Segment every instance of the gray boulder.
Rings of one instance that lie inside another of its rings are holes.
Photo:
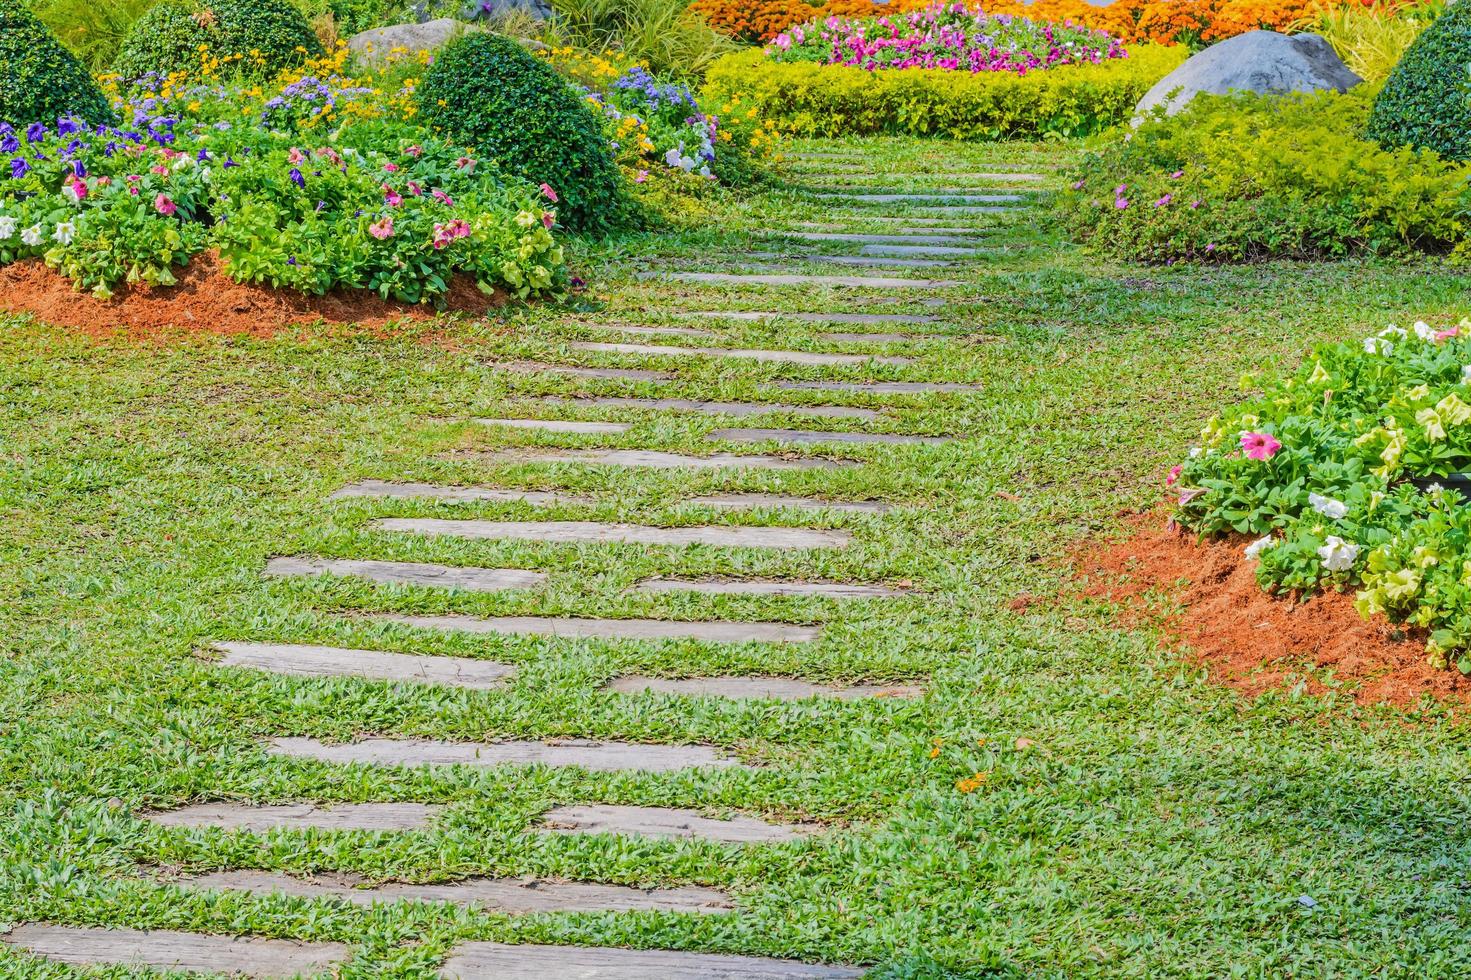
[[[1152,87],[1135,107],[1136,122],[1154,108],[1163,104],[1167,115],[1174,115],[1200,93],[1223,94],[1232,91],[1280,94],[1326,90],[1345,91],[1363,80],[1347,68],[1326,39],[1314,34],[1284,35],[1259,29],[1234,37],[1200,51]]]
[[[538,20],[547,20],[553,16],[553,10],[548,0],[466,0],[463,6],[461,17],[466,20],[493,20],[508,14],[524,14]]]
[[[381,27],[354,35],[348,42],[348,47],[361,61],[371,64],[386,60],[391,50],[403,49],[414,55],[424,51],[435,51],[464,30],[475,29],[461,21],[451,18],[441,18],[421,23],[411,23]]]

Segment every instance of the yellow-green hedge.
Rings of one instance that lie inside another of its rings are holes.
[[[720,104],[737,98],[743,107],[755,105],[764,118],[797,135],[826,137],[853,134],[929,135],[979,140],[1092,134],[1129,119],[1138,100],[1154,83],[1178,66],[1189,53],[1183,46],[1132,45],[1127,58],[1034,71],[1022,77],[1009,72],[968,72],[930,69],[866,70],[854,67],[770,61],[760,49],[729,55],[715,62],[707,74],[706,95]]]

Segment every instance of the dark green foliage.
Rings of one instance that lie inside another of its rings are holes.
[[[136,78],[150,72],[163,73],[194,70],[200,66],[200,45],[207,46],[210,57],[222,59],[235,55],[242,56],[232,64],[243,72],[271,75],[301,62],[305,56],[322,56],[324,49],[302,14],[286,0],[164,0],[137,21],[125,40],[113,69],[127,78]]]
[[[1455,3],[1413,42],[1390,75],[1375,102],[1367,130],[1368,136],[1387,146],[1407,145],[1432,149],[1444,157],[1456,160],[1471,159],[1471,36],[1471,4]]]
[[[112,122],[113,114],[104,96],[80,62],[17,0],[0,0],[0,120],[19,125],[38,121],[54,123],[58,116],[72,114],[93,122]]]
[[[538,61],[516,42],[497,34],[479,33],[464,36],[445,48],[417,92],[423,121],[497,160],[504,170],[539,184],[548,184],[559,194],[558,220],[575,231],[602,234],[628,222],[632,206],[619,171],[588,104],[549,66]]]

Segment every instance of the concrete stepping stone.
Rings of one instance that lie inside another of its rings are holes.
[[[215,872],[177,879],[174,884],[202,891],[232,891],[260,895],[275,894],[306,898],[332,898],[362,906],[403,901],[448,902],[508,914],[607,911],[619,912],[650,911],[706,914],[727,911],[733,906],[726,894],[714,889],[692,886],[652,889],[559,880],[471,878],[453,882],[421,884],[394,881],[370,886],[361,876],[327,872],[303,879],[275,872],[246,870]]]
[[[611,331],[636,335],[667,335],[701,337],[715,337],[719,336],[718,332],[694,328],[690,328],[655,326],[625,326],[609,324],[594,324],[595,328]]]
[[[837,443],[852,444],[940,444],[952,441],[947,438],[910,435],[802,430],[771,428],[720,428],[707,433],[705,439],[713,441],[732,441],[755,442],[774,441],[799,444]]]
[[[593,804],[556,807],[543,816],[543,831],[558,833],[605,834],[631,835],[670,839],[698,839],[734,843],[770,843],[796,840],[812,832],[815,828],[770,823],[754,818],[737,815],[728,820],[709,818],[691,810],[656,807]]]
[[[48,960],[83,967],[121,967],[267,978],[287,978],[319,974],[343,965],[351,953],[347,945],[329,942],[301,942],[288,940],[203,934],[170,930],[144,930],[32,924],[17,926],[0,936],[1,943]]]
[[[987,250],[974,248],[940,245],[891,244],[869,244],[862,247],[859,251],[865,256],[883,256],[888,255],[901,256],[974,257],[986,254]]]
[[[1021,214],[1025,209],[1020,207],[993,205],[935,205],[915,203],[914,207],[919,210],[921,215],[955,215],[996,214],[1000,213]]]
[[[383,584],[403,584],[486,592],[537,587],[545,582],[545,574],[526,570],[451,566],[408,562],[288,557],[277,557],[268,562],[263,574],[274,577],[309,577],[330,576],[356,577]]]
[[[595,503],[591,498],[563,493],[504,489],[474,486],[447,486],[419,483],[400,483],[387,481],[367,480],[349,485],[333,493],[331,499],[371,498],[394,499],[429,499],[452,503],[485,501],[494,502],[523,503],[537,505],[562,505],[589,506]]]
[[[921,172],[905,174],[912,180],[920,180],[932,178],[948,181],[996,181],[1033,182],[1045,180],[1044,175],[1034,173],[998,171],[994,172],[960,172],[926,173]],[[840,173],[822,173],[806,170],[803,175],[818,180],[826,179],[841,183],[851,181],[856,172]]]
[[[630,423],[557,420],[486,418],[476,418],[475,422],[483,426],[563,433],[586,434],[624,434],[632,427]]]
[[[667,356],[687,358],[705,356],[808,365],[856,365],[868,363],[899,365],[912,363],[912,358],[767,350],[714,348],[686,348],[673,346],[620,343],[577,342],[571,345],[574,349],[604,353],[632,354],[648,356]]]
[[[971,244],[966,246],[962,243],[974,243],[977,239],[945,234],[914,234],[910,235],[832,232],[780,232],[783,236],[808,241],[832,241],[858,244],[952,246],[961,245],[961,253],[978,253],[986,250]]]
[[[580,739],[564,739],[556,741],[454,742],[445,740],[368,738],[349,743],[331,744],[307,737],[272,738],[268,750],[272,755],[338,764],[417,766],[461,765],[482,767],[542,765],[550,767],[578,767],[595,771],[665,772],[699,768],[722,768],[741,765],[736,759],[705,746],[604,742]]]
[[[487,453],[482,457],[491,460],[522,463],[573,463],[667,469],[727,469],[798,470],[832,469],[858,465],[853,461],[718,453],[705,456],[694,456],[668,452],[645,450],[567,450],[515,450]]]
[[[922,340],[944,339],[942,335],[920,335],[904,333],[866,332],[834,332],[818,334],[819,339],[829,342],[884,343],[904,343]]]
[[[934,382],[852,382],[830,381],[777,381],[777,387],[792,390],[808,390],[866,392],[880,394],[905,394],[912,393],[980,391],[982,386],[977,384]]]
[[[907,591],[884,586],[807,581],[714,579],[706,580],[663,579],[647,579],[636,586],[637,591],[654,593],[685,592],[713,595],[795,596],[849,599],[894,598],[913,594]]]
[[[817,322],[863,324],[885,324],[894,323],[923,324],[941,322],[943,317],[914,314],[883,314],[828,312],[815,312],[793,313],[773,311],[700,311],[689,315],[747,321],[761,321],[775,319],[787,319],[804,322]]]
[[[508,521],[391,518],[374,521],[375,528],[384,531],[488,540],[515,540],[562,544],[593,543],[616,543],[680,547],[698,545],[714,547],[794,549],[847,547],[851,540],[850,532],[799,528],[731,526],[670,527],[586,521]]]
[[[380,614],[370,618],[383,622],[392,622],[423,629],[445,630],[481,634],[540,636],[559,638],[661,641],[666,640],[693,640],[711,643],[810,643],[820,639],[822,628],[772,622],[685,621],[646,619],[606,619],[563,617],[513,616],[482,618],[456,615],[419,616]]]
[[[411,831],[426,829],[442,810],[443,806],[415,803],[342,803],[323,806],[312,804],[253,805],[229,803],[208,803],[161,811],[151,811],[140,814],[141,818],[159,826],[175,828],[212,828],[259,833],[280,829],[289,830],[313,829],[333,831]]]
[[[763,699],[794,701],[817,697],[825,697],[843,700],[859,700],[869,698],[915,698],[923,695],[922,689],[912,685],[864,685],[842,686],[823,685],[794,679],[770,677],[735,676],[677,679],[627,675],[614,679],[605,686],[605,690],[625,694],[653,693],[697,697],[719,697],[737,699]]]
[[[865,204],[883,204],[894,203],[921,204],[951,202],[966,204],[988,204],[1017,203],[1027,200],[1021,194],[969,193],[964,191],[948,192],[938,191],[931,193],[878,193],[822,192],[812,195],[819,198],[858,202]]]
[[[485,941],[465,943],[453,949],[439,976],[445,980],[552,980],[558,978],[585,980],[852,980],[864,975],[863,969],[802,963],[792,960],[658,950],[509,944]]]
[[[521,373],[558,373],[597,379],[644,381],[664,381],[673,380],[675,376],[671,372],[637,369],[586,367],[539,362],[506,362],[495,365],[503,369]]]
[[[854,223],[875,224],[902,224],[930,236],[971,236],[982,235],[994,230],[994,226],[961,226],[940,224],[944,219],[919,216],[900,218],[883,216],[853,215],[844,223],[822,222],[795,222],[796,227],[844,233],[855,233],[848,231]],[[904,231],[887,234],[883,237],[909,237],[912,233]]]
[[[786,508],[806,510],[869,513],[884,513],[894,509],[892,505],[879,501],[830,501],[814,498],[756,493],[708,495],[692,498],[685,503],[723,509]]]
[[[655,410],[738,416],[757,416],[776,413],[804,414],[819,417],[863,419],[868,420],[885,418],[884,414],[876,410],[838,406],[807,406],[767,403],[703,401],[673,398],[597,397],[589,398],[571,398],[548,397],[539,400],[541,404],[559,407],[588,407]]]
[[[311,645],[234,642],[217,642],[212,646],[223,653],[221,665],[262,670],[284,675],[312,677],[357,677],[378,680],[430,683],[475,690],[490,690],[502,687],[516,672],[514,667],[492,661],[470,658],[408,654]]]
[[[866,268],[927,268],[954,267],[957,263],[952,259],[899,257],[887,258],[877,255],[841,255],[817,253],[808,253],[794,258],[805,262]]]
[[[648,278],[661,276],[676,281],[732,285],[830,286],[859,288],[922,289],[950,288],[961,285],[959,281],[889,277],[785,274],[683,272],[679,273],[653,273]]]

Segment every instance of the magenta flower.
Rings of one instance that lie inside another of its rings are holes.
[[[407,191],[410,196],[422,196],[422,187],[417,182],[409,181],[406,188]]]
[[[1087,179],[1080,179],[1072,185],[1072,189],[1076,191],[1081,191],[1084,187]]]
[[[369,226],[368,231],[376,239],[383,240],[392,237],[394,233],[393,220],[391,216],[387,216]]]
[[[385,202],[391,207],[398,207],[402,202],[402,197],[386,184],[382,188],[385,194]]]
[[[1129,204],[1128,200],[1122,197],[1117,197],[1115,203],[1115,208],[1119,210],[1124,210],[1128,208]]]
[[[545,197],[552,203],[558,203],[559,199],[557,193],[546,183],[540,184],[540,190]]]
[[[1167,193],[1154,202],[1154,206],[1158,208],[1166,206],[1170,204],[1172,200],[1172,194]]]
[[[551,230],[555,222],[555,212],[543,212],[542,218],[542,222],[547,230]]]
[[[634,181],[636,183],[641,184],[647,181],[650,173],[646,170],[639,170],[635,176]]]
[[[423,152],[422,146],[417,145],[412,145],[405,150],[405,152],[409,157],[417,158],[421,156]]]
[[[1122,197],[1127,190],[1127,184],[1120,184],[1115,189],[1115,193],[1116,197]]]
[[[1168,471],[1165,482],[1167,486],[1172,486],[1178,481],[1183,469],[1183,465],[1177,464]]]
[[[390,162],[386,162],[383,166],[383,171],[391,173],[396,172],[400,169],[397,164]]]
[[[1176,180],[1181,179],[1184,175],[1184,170],[1177,170],[1170,175],[1171,179],[1175,179]]]
[[[1458,327],[1453,327],[1448,329],[1436,332],[1434,336],[1434,340],[1437,344],[1443,340],[1458,336],[1460,332]]]
[[[452,198],[440,189],[435,188],[431,192],[432,197],[437,201],[450,207],[454,206]]]
[[[166,194],[160,193],[156,197],[154,203],[155,210],[159,213],[165,216],[173,216],[177,210],[177,205]]]
[[[1241,435],[1240,444],[1247,458],[1260,461],[1265,461],[1270,459],[1282,448],[1281,443],[1269,434],[1261,432],[1246,432]]]
[[[1203,202],[1198,199],[1190,203],[1189,207],[1193,209],[1198,209]]]
[[[307,159],[306,153],[294,146],[289,149],[288,156],[288,161],[291,165],[295,166],[300,164]]]

